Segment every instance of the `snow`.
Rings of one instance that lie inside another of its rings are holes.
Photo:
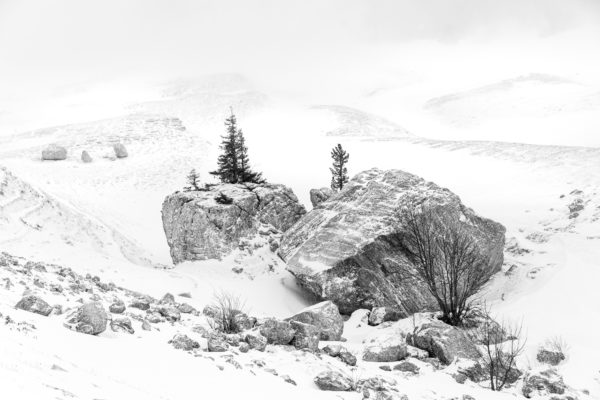
[[[145,101],[129,99],[126,106],[68,122],[57,127],[26,130],[0,136],[0,181],[7,179],[0,197],[0,249],[30,259],[66,265],[83,274],[90,273],[131,289],[160,297],[166,292],[191,294],[190,304],[201,310],[220,289],[241,295],[254,315],[286,317],[313,303],[299,288],[280,260],[266,248],[251,255],[237,253],[222,261],[186,262],[173,268],[161,225],[160,210],[164,196],[183,187],[186,173],[195,167],[205,180],[214,164],[223,118],[233,104],[247,138],[252,163],[271,181],[289,185],[309,209],[309,189],[328,185],[329,149],[340,142],[350,154],[350,174],[374,167],[403,169],[454,191],[474,210],[507,226],[507,238],[530,252],[519,254],[507,252],[505,266],[483,294],[499,318],[522,321],[528,336],[527,354],[520,363],[535,367],[535,349],[549,337],[560,336],[570,345],[568,360],[559,368],[567,383],[596,397],[600,395],[600,351],[595,322],[600,320],[598,200],[600,185],[599,149],[592,147],[572,147],[564,144],[598,145],[591,133],[599,125],[588,109],[597,115],[597,87],[532,79],[507,92],[503,87],[472,93],[468,88],[436,108],[440,121],[424,123],[428,110],[420,110],[405,123],[383,107],[381,117],[372,110],[391,96],[390,91],[379,91],[366,98],[317,108],[262,93],[239,77],[209,77],[198,85],[179,82],[168,90],[146,89]],[[297,381],[297,388],[267,373],[253,374],[227,367],[221,372],[212,360],[173,350],[166,342],[174,333],[169,329],[150,335],[140,330],[132,338],[107,332],[95,338],[67,331],[57,318],[45,318],[12,309],[16,296],[0,289],[0,313],[35,324],[38,329],[27,334],[1,326],[0,374],[4,393],[15,398],[75,398],[181,399],[204,394],[229,398],[264,398],[268,386],[268,398],[336,398],[337,394],[318,392],[311,380],[324,362],[279,348],[264,354],[272,366]],[[448,398],[468,393],[480,399],[513,398],[512,392],[496,394],[472,384],[458,385],[449,376],[429,370],[417,378],[401,378],[401,389],[412,399]],[[557,84],[576,97],[590,100],[563,118],[549,104],[536,104],[540,98],[565,94],[552,91]],[[356,349],[373,329],[350,319],[346,324],[347,347]],[[61,144],[69,149],[67,161],[43,162],[38,158],[43,147],[49,143]],[[557,136],[555,130],[541,141],[538,134],[551,124],[558,127],[574,118],[588,127]],[[506,106],[523,94],[528,95],[522,115],[511,121]],[[574,189],[581,190],[585,209],[572,219],[568,209]],[[131,156],[119,160],[113,159],[111,145],[123,141]],[[86,165],[78,159],[82,150],[88,150],[95,161]],[[375,365],[361,365],[360,374],[382,373]],[[472,121],[473,104],[490,111]],[[333,368],[346,368],[336,360],[329,361]],[[500,130],[511,133],[497,143]],[[342,394],[343,398],[359,398],[360,394]],[[500,120],[507,124],[487,129]],[[542,141],[552,146],[528,144]],[[242,266],[241,274],[231,270]]]

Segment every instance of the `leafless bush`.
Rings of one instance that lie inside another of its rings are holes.
[[[492,275],[493,271],[488,267],[489,259],[479,248],[474,238],[467,230],[466,224],[462,224],[457,217],[447,215],[430,208],[421,211],[413,208],[403,210],[398,216],[403,227],[402,232],[402,240],[415,267],[414,271],[409,271],[410,275],[424,283],[437,302],[443,314],[443,320],[452,325],[460,325],[465,313],[469,310],[473,296],[479,292]]]
[[[522,329],[522,323],[518,324],[512,324],[504,322],[499,324],[493,320],[490,314],[489,309],[485,308],[485,317],[482,322],[477,331],[477,340],[484,348],[483,363],[482,367],[489,380],[491,389],[497,391],[502,390],[506,384],[515,382],[521,374],[517,367],[516,362],[519,355],[522,354],[526,343]],[[497,342],[498,336],[498,324],[507,339],[501,342]]]
[[[245,312],[245,302],[238,296],[228,292],[222,291],[214,294],[214,299],[212,306],[215,310],[215,314],[214,319],[216,326],[210,326],[214,329],[221,330],[226,333],[236,333],[241,330],[237,322],[236,316]]]

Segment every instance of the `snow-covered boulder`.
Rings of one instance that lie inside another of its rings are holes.
[[[313,325],[319,329],[321,340],[332,341],[339,341],[343,332],[344,322],[340,314],[337,306],[332,301],[325,301],[306,308],[288,319],[290,321],[296,321]]]
[[[67,317],[65,324],[66,327],[72,330],[83,333],[92,335],[96,335],[105,331],[108,320],[108,316],[101,302],[88,302],[81,306]]]
[[[53,144],[51,144],[42,151],[42,160],[65,160],[67,157],[67,151],[64,147]]]
[[[374,336],[368,340],[362,357],[363,361],[378,362],[392,362],[402,360],[408,356],[406,341],[403,336],[393,332],[388,331],[386,332],[379,332]]]
[[[283,235],[279,253],[287,264],[287,268],[297,279],[300,285],[319,298],[333,301],[345,315],[357,309],[384,306],[397,307],[405,316],[417,311],[437,309],[437,304],[424,286],[402,278],[415,267],[407,257],[401,237],[401,226],[397,223],[398,211],[403,207],[421,204],[433,207],[465,224],[467,230],[491,259],[486,267],[497,272],[502,266],[505,229],[502,225],[479,216],[462,204],[459,197],[450,191],[414,175],[398,170],[387,170],[371,169],[358,174],[340,192],[311,211]]]
[[[125,146],[121,143],[118,143],[113,145],[113,149],[117,158],[124,158],[128,157],[128,152]]]
[[[321,203],[329,199],[334,193],[334,191],[330,188],[322,187],[324,188],[315,189],[311,189],[309,193],[310,193],[310,200],[312,204],[313,208],[317,206]]]
[[[416,326],[414,332],[409,333],[406,339],[407,343],[413,346],[427,351],[431,357],[435,357],[443,363],[447,365],[452,363],[456,358],[462,358],[472,360],[477,360],[482,356],[476,345],[463,330],[444,323],[441,321],[434,320],[421,323]]]
[[[163,226],[173,261],[177,263],[188,260],[220,259],[229,254],[243,243],[252,240],[260,240],[267,246],[269,237],[278,236],[288,229],[307,212],[291,190],[283,185],[271,184],[247,184],[226,184],[216,185],[205,191],[176,192],[165,199],[162,210]],[[215,200],[221,193],[232,200],[230,204],[223,204]]]

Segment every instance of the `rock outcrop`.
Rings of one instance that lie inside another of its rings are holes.
[[[310,200],[312,204],[313,208],[317,206],[321,203],[329,199],[334,193],[332,189],[330,188],[322,187],[324,188],[315,189],[311,189],[310,192]]]
[[[174,263],[191,260],[220,259],[240,247],[242,242],[257,238],[268,244],[270,239],[276,237],[278,242],[280,234],[289,228],[307,212],[291,190],[283,185],[245,183],[247,184],[228,184],[216,185],[205,191],[195,191],[177,192],[165,198],[162,211],[163,226]],[[214,199],[222,194],[231,199],[231,204],[224,204]]]
[[[42,151],[42,160],[65,160],[67,157],[67,152],[66,148],[53,144],[51,144]]]
[[[434,208],[461,222],[490,259],[487,268],[497,272],[502,266],[505,228],[501,224],[479,216],[461,203],[460,198],[448,190],[414,175],[398,170],[383,171],[378,169],[371,169],[356,175],[340,192],[311,211],[284,234],[280,247],[279,254],[287,264],[287,269],[296,277],[299,284],[320,299],[333,301],[342,313],[349,314],[357,309],[390,306],[398,309],[406,316],[414,312],[437,309],[437,305],[425,287],[405,278],[415,268],[407,256],[402,239],[402,227],[398,223],[398,212],[403,207],[420,205]]]

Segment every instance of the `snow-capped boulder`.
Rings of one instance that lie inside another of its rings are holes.
[[[385,332],[379,333],[368,340],[362,358],[364,361],[377,362],[392,362],[402,360],[408,356],[407,345],[403,336],[396,333],[397,332]]]
[[[324,188],[315,189],[311,189],[310,192],[310,200],[314,208],[331,197],[334,193],[334,191],[330,188],[322,187]]]
[[[42,160],[65,160],[67,157],[67,151],[64,147],[53,144],[51,144],[42,151]]]
[[[407,343],[415,347],[428,351],[429,355],[438,359],[443,363],[447,365],[451,364],[456,358],[462,358],[472,360],[478,360],[481,355],[476,345],[463,330],[446,324],[441,321],[431,320],[433,321],[426,321],[416,326],[414,332],[409,333],[406,339]]]
[[[162,210],[163,226],[173,261],[177,263],[188,260],[220,259],[250,240],[261,240],[266,246],[270,236],[278,236],[292,226],[306,211],[291,190],[283,185],[245,183],[247,184],[226,184],[216,185],[205,191],[196,191],[176,192],[165,199]],[[215,201],[217,197],[222,194],[231,199],[230,205]]]
[[[343,332],[344,322],[340,314],[337,306],[332,301],[325,301],[306,308],[288,319],[291,322],[296,321],[316,326],[319,330],[321,340],[330,341],[339,341]]]
[[[92,335],[96,335],[105,331],[108,320],[108,316],[101,302],[88,302],[81,306],[67,317],[65,324],[66,327],[72,330],[83,333]]]
[[[113,145],[113,149],[117,158],[124,158],[128,157],[128,152],[125,146],[121,143],[117,143]]]
[[[424,286],[402,278],[415,267],[407,257],[401,237],[402,228],[398,223],[398,212],[402,207],[425,204],[461,221],[490,260],[487,268],[497,272],[502,266],[505,229],[502,225],[479,216],[462,204],[459,197],[450,191],[414,175],[398,170],[387,170],[371,169],[358,174],[340,192],[311,211],[284,234],[278,254],[287,262],[287,268],[297,279],[298,283],[319,298],[333,301],[345,315],[357,309],[384,306],[397,307],[406,316],[418,311],[437,309],[437,304]]]
[[[16,304],[15,308],[46,316],[50,315],[53,309],[48,303],[39,297],[34,295],[29,295],[24,297]]]

